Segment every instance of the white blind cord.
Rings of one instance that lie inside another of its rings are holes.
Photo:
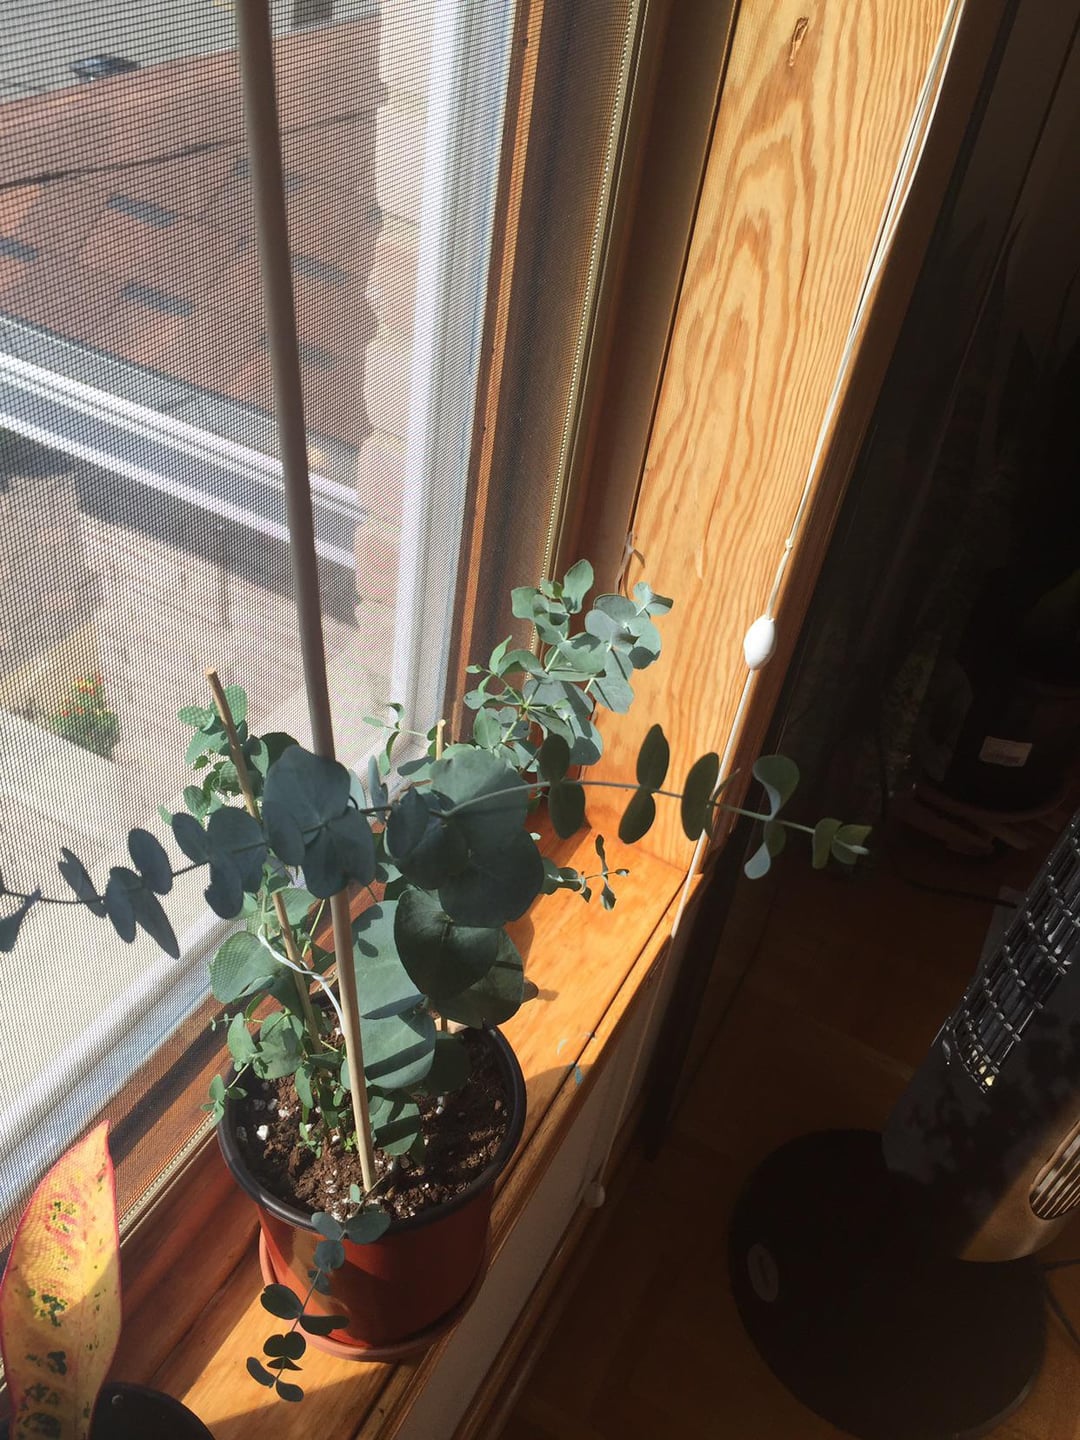
[[[883,269],[892,249],[894,239],[925,145],[940,88],[940,80],[951,56],[964,0],[951,1],[918,98],[849,329],[790,530],[781,553],[764,612],[751,625],[743,642],[747,671],[719,767],[715,798],[728,778],[732,755],[743,725],[755,674],[772,658],[776,639],[775,609],[791,554],[800,538],[833,425],[852,368],[862,329]],[[709,840],[704,833],[695,844],[671,930],[674,939],[682,920]],[[603,1179],[608,1170],[619,1123],[611,1125],[604,1155],[582,1197],[592,1209],[602,1205],[606,1196]],[[637,1074],[661,989],[658,982],[645,1016],[630,1075]],[[623,563],[624,572],[636,550],[632,531],[627,540]]]

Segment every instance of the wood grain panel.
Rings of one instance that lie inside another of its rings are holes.
[[[663,0],[650,4],[645,24],[662,31],[662,43],[654,44],[636,81],[627,146],[627,178],[618,183],[610,257],[605,267],[593,344],[586,371],[580,425],[574,437],[568,480],[570,502],[551,573],[561,575],[583,554],[592,561],[600,588],[612,589],[617,581],[638,489],[687,256],[737,9],[736,0]],[[647,115],[641,97],[651,91]]]
[[[814,456],[905,145],[949,6],[946,0],[764,0],[741,9],[635,519],[638,546],[645,558],[637,572],[678,602],[667,628],[665,660],[641,677],[636,714],[612,728],[607,765],[625,776],[646,725],[661,718],[672,742],[674,775],[701,749],[724,748],[745,678],[742,636],[764,610],[808,474],[830,479],[809,536],[826,536],[846,474],[831,474]],[[663,812],[654,843],[673,861],[687,854],[671,809]],[[805,604],[805,592],[794,605],[780,605],[781,650],[790,653]],[[861,435],[874,398],[869,392],[844,417],[848,430]],[[882,370],[895,334],[873,339],[878,368]],[[779,654],[763,692],[770,696],[786,656]],[[954,154],[963,126],[954,115],[947,146]],[[962,46],[956,51],[963,65],[981,74],[978,45],[973,64]],[[923,196],[924,231],[936,210],[936,198]],[[904,259],[913,275],[914,241]]]

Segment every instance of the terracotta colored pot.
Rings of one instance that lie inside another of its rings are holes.
[[[490,1216],[495,1181],[509,1161],[522,1135],[526,1109],[525,1079],[510,1046],[496,1029],[482,1031],[494,1049],[510,1095],[508,1131],[494,1159],[469,1187],[451,1201],[406,1220],[394,1220],[381,1239],[363,1247],[346,1242],[346,1264],[331,1275],[331,1295],[313,1294],[307,1305],[313,1313],[349,1315],[349,1324],[329,1337],[338,1354],[344,1346],[360,1355],[422,1348],[465,1310],[486,1263]],[[274,1277],[302,1296],[307,1293],[315,1246],[320,1238],[306,1213],[266,1192],[247,1168],[235,1137],[235,1107],[226,1101],[225,1116],[217,1131],[224,1158],[238,1184],[257,1202],[265,1261]]]
[[[103,1387],[98,1396],[93,1417],[90,1440],[156,1440],[213,1440],[212,1434],[194,1413],[170,1396],[142,1386],[123,1384],[111,1384]],[[7,1440],[9,1429],[8,1421],[0,1424],[0,1440]]]

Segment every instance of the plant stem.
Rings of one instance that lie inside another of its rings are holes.
[[[815,832],[814,827],[784,819],[780,817],[729,805],[722,802],[710,802],[716,807],[730,813],[761,821],[763,823],[775,822],[788,829],[800,831],[812,836]]]
[[[331,898],[331,902],[337,975],[344,1022],[346,1061],[349,1073],[351,1101],[364,1189],[369,1192],[376,1182],[374,1148],[371,1128],[360,1037],[360,1019],[355,968],[351,943],[351,923],[347,893],[343,889]]]
[[[314,937],[321,922],[326,905],[325,899],[319,901],[318,907],[309,927],[309,932],[306,942],[304,952],[305,956],[309,953],[314,943]]]
[[[247,766],[229,703],[217,672],[212,667],[206,673],[218,714],[226,729],[230,754],[248,813],[258,821],[260,817]],[[317,1054],[325,1048],[311,1000],[308,984],[303,977],[293,970],[294,982],[301,1007],[307,1032]],[[272,898],[287,955],[294,965],[306,968],[286,913],[284,900],[280,892],[275,892]]]
[[[815,833],[814,827],[784,819],[778,816],[730,805],[714,797],[709,801],[710,807],[767,823],[773,820],[786,828],[811,835]],[[507,787],[462,802],[441,813],[441,818],[447,819],[462,811],[484,802],[519,793],[521,787]],[[586,788],[600,787],[631,791],[641,788],[626,782],[595,780],[579,780],[574,782]],[[657,788],[652,794],[679,800],[683,798],[682,793]],[[552,782],[546,781],[527,782],[529,790],[542,791],[549,789]],[[730,776],[721,783],[721,789],[735,776]]]
[[[455,814],[479,804],[508,795],[516,795],[521,791],[519,786],[488,792],[475,798],[466,800],[440,813],[443,819],[451,818]],[[612,788],[624,791],[632,791],[640,788],[627,782],[595,780],[578,780],[573,782],[587,788]],[[539,781],[525,782],[529,789],[537,791],[549,790],[551,782]],[[669,798],[681,800],[683,794],[662,789],[656,789],[653,794]],[[768,819],[768,815],[757,818]],[[734,807],[724,807],[734,811]]]

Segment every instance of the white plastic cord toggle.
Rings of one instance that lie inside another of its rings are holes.
[[[776,623],[770,615],[761,615],[750,627],[744,639],[744,653],[746,664],[751,671],[759,670],[771,659],[775,649],[776,639]]]
[[[594,1181],[587,1185],[582,1196],[582,1202],[588,1209],[597,1209],[603,1206],[606,1200],[606,1194],[605,1187],[598,1181]]]

